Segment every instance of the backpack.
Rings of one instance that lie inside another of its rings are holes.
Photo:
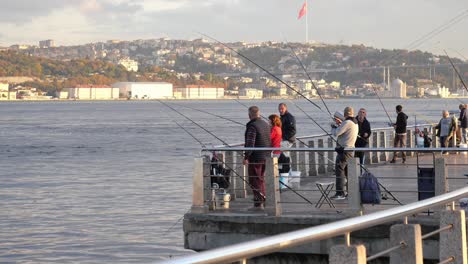
[[[364,172],[362,176],[360,177],[359,182],[361,198],[361,204],[380,204],[381,202],[381,193],[379,184],[377,179],[372,173],[368,172]]]

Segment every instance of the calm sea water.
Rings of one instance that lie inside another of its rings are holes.
[[[183,126],[206,145],[217,145],[221,143],[186,119],[156,101],[86,102],[0,102],[0,263],[149,263],[192,252],[183,248],[182,216],[191,206],[191,183],[193,158],[200,154],[200,144],[179,127],[176,122]],[[219,101],[168,101],[173,107],[227,142],[243,142],[244,127],[236,123],[188,108],[194,108],[244,123],[248,122],[246,107],[233,100]],[[434,122],[439,120],[441,109],[455,110],[461,101],[453,99],[397,100],[383,100],[391,118],[395,119],[395,104],[402,104],[412,123]],[[327,129],[329,121],[326,114],[305,100],[287,101],[290,111],[297,117],[298,136],[322,133],[320,129],[303,113],[294,104],[298,105]],[[368,117],[373,127],[384,127],[389,120],[378,100],[326,100],[331,112],[343,110],[345,105],[368,108]],[[277,112],[278,101],[240,101],[246,105],[258,105],[265,116]],[[325,111],[324,107],[318,99],[313,101]]]

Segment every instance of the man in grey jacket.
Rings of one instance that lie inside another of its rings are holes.
[[[347,160],[354,157],[354,151],[347,150],[345,151],[344,149],[354,148],[355,144],[358,134],[359,128],[356,120],[354,117],[354,111],[352,107],[346,107],[344,110],[344,120],[338,119],[340,118],[335,118],[336,126],[332,126],[332,134],[337,137],[337,149],[336,147],[337,154],[335,164],[336,186],[336,192],[332,199],[339,200],[345,199],[347,195],[346,191],[347,175]]]

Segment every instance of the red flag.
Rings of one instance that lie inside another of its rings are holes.
[[[299,19],[306,14],[307,10],[307,0],[306,0],[302,6],[302,7],[299,12],[298,16],[298,20]]]

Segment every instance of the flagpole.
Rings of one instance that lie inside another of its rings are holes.
[[[306,28],[305,26],[306,30],[306,45],[308,42],[308,4],[307,0],[305,0],[306,4]]]

